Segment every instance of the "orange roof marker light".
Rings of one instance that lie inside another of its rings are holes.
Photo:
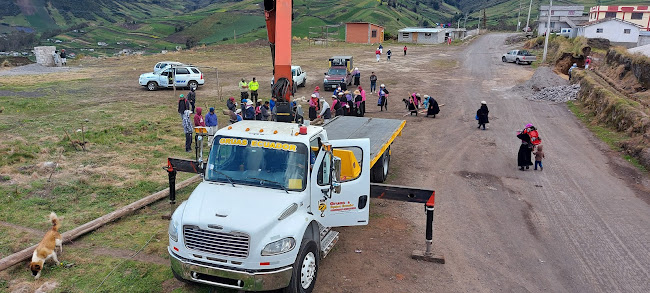
[[[265,131],[262,129],[260,129],[259,132],[262,133]]]
[[[273,134],[277,134],[278,132],[276,129],[273,133]]]
[[[228,126],[228,128],[226,129],[231,130],[232,128],[232,126]]]
[[[250,128],[246,128],[245,131],[250,131]]]

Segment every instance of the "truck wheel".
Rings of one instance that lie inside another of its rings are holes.
[[[387,178],[389,168],[390,158],[390,145],[389,147],[374,165],[371,170],[371,182],[378,183],[383,183]]]
[[[190,81],[188,84],[188,86],[191,90],[191,88],[198,89],[198,83],[195,81]]]
[[[520,65],[521,64],[519,59],[517,58],[515,62],[516,64]]]
[[[502,62],[507,62],[507,59],[504,57],[502,57]]]
[[[311,293],[315,285],[319,263],[319,259],[318,248],[316,244],[313,240],[304,239],[297,257],[293,272],[292,278],[288,287],[283,290],[287,293]]]
[[[158,89],[158,84],[155,82],[151,81],[147,83],[147,89],[150,91],[154,91]]]
[[[300,86],[303,87],[307,86],[306,85],[306,78],[305,78]]]

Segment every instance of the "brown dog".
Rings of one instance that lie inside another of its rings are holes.
[[[57,260],[56,248],[60,248],[60,253],[62,253],[62,238],[58,231],[60,224],[57,216],[53,211],[49,216],[49,218],[52,223],[52,229],[47,232],[42,240],[38,245],[32,256],[32,260],[30,264],[30,269],[35,279],[39,278],[45,262],[51,258],[55,261],[57,265],[60,264],[58,258]]]

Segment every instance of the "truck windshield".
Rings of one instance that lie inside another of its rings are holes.
[[[306,145],[293,142],[247,139],[222,136],[217,136],[214,140],[214,145],[210,153],[207,167],[206,180],[219,182],[230,183],[229,179],[235,184],[240,184],[266,187],[271,188],[298,191],[304,190],[306,186],[308,159]]]
[[[339,75],[346,75],[346,69],[342,68],[330,68],[328,71],[328,75],[330,76]]]

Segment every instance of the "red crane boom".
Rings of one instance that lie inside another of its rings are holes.
[[[276,98],[278,102],[289,102],[294,89],[291,68],[292,12],[293,0],[265,0],[264,3],[268,37],[270,45],[273,65],[274,69],[274,85],[272,91],[272,96]]]

